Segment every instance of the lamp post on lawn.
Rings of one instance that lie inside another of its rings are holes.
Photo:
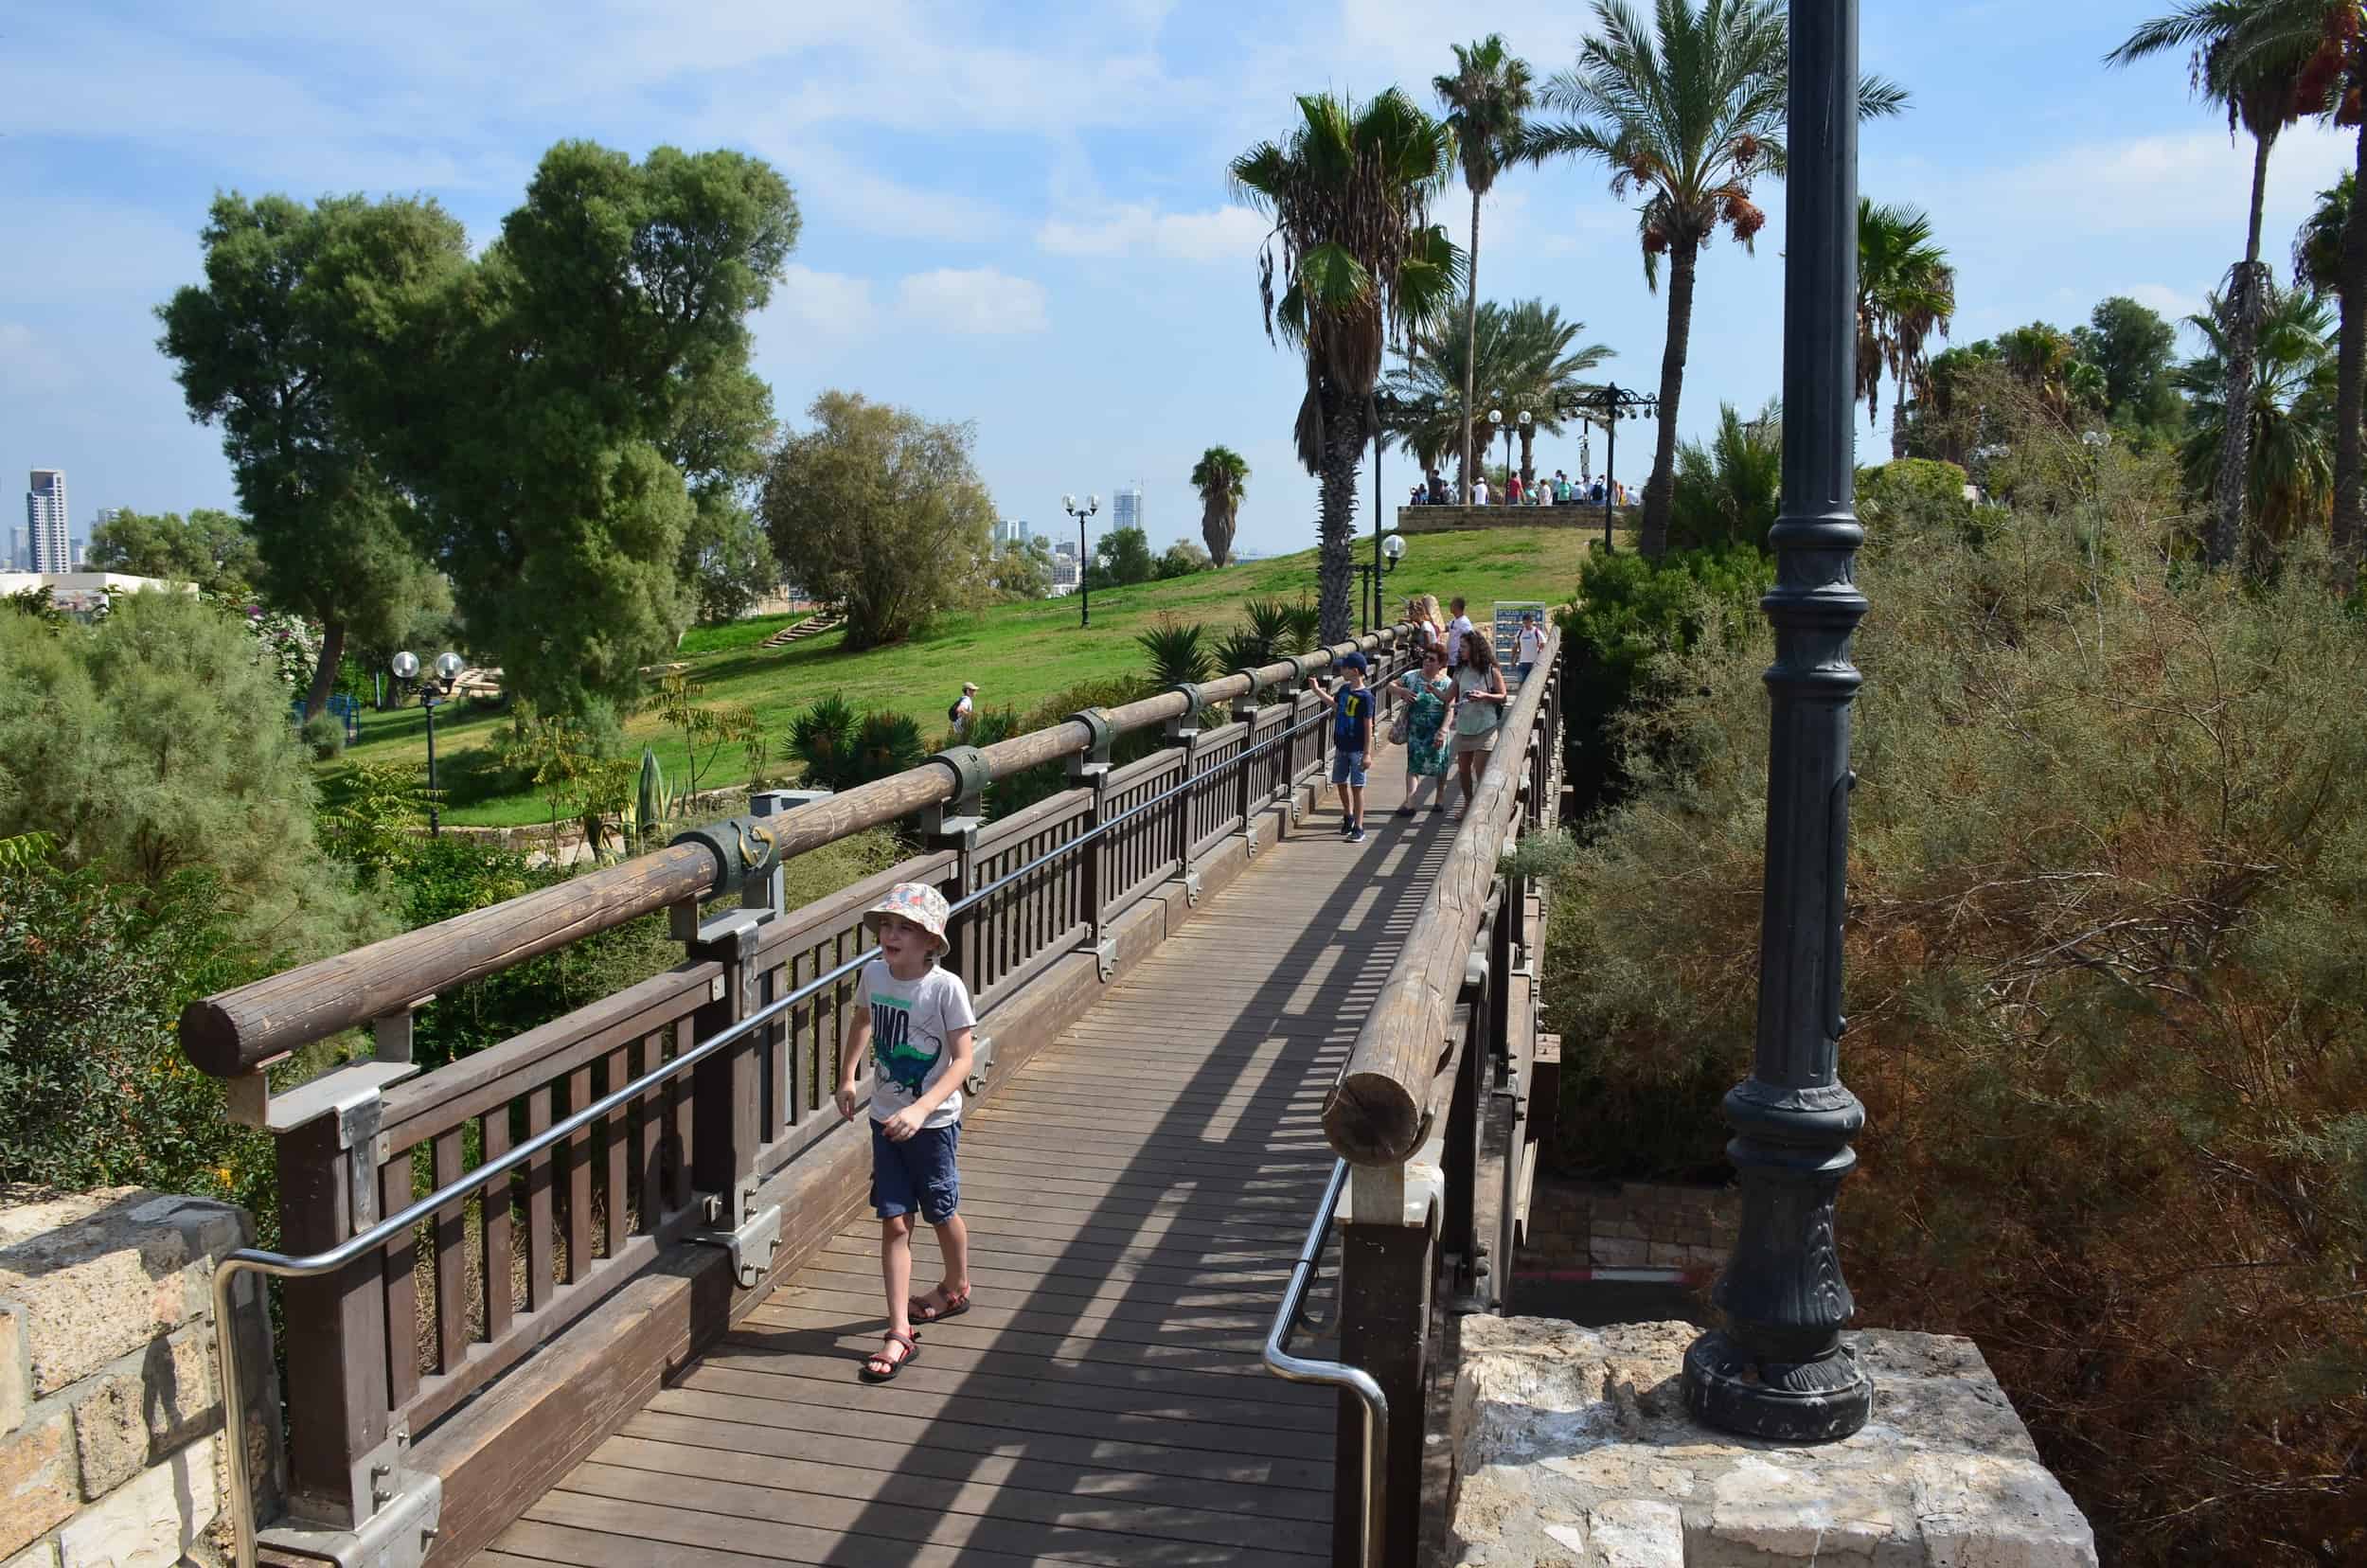
[[[1081,509],[1074,496],[1063,494],[1062,501],[1064,509],[1077,520],[1079,531],[1078,572],[1078,588],[1080,599],[1080,630],[1090,627],[1090,602],[1087,572],[1088,564],[1086,534],[1086,520],[1098,511],[1098,494],[1089,494]]]
[[[440,836],[439,793],[437,784],[435,741],[435,711],[438,703],[448,697],[452,684],[465,666],[459,655],[447,650],[436,657],[434,667],[436,679],[421,680],[420,702],[426,718],[428,800],[432,836]],[[397,679],[407,680],[419,676],[421,668],[418,657],[407,650],[398,651],[389,664]]]
[[[1381,579],[1386,572],[1393,570],[1406,553],[1406,541],[1401,534],[1389,534],[1377,547],[1377,560],[1371,563],[1355,563],[1353,568],[1361,578],[1360,592],[1364,595],[1376,613],[1366,631],[1376,630],[1382,624],[1381,608],[1383,592]]]
[[[1533,423],[1532,413],[1523,407],[1518,412],[1517,421],[1524,454],[1532,449],[1528,445]],[[1523,490],[1522,501],[1526,504],[1533,478],[1524,466],[1520,476]],[[1513,473],[1511,444],[1508,438],[1512,433],[1507,430],[1507,498],[1509,490],[1509,483]]]
[[[1753,1073],[1723,1100],[1743,1203],[1737,1240],[1714,1293],[1729,1327],[1699,1337],[1686,1352],[1682,1380],[1689,1412],[1709,1425],[1744,1435],[1791,1442],[1827,1442],[1860,1431],[1871,1413],[1872,1382],[1840,1332],[1855,1311],[1834,1238],[1837,1189],[1856,1161],[1849,1140],[1863,1127],[1863,1107],[1838,1077],[1847,832],[1850,707],[1861,677],[1849,659],[1849,641],[1868,604],[1853,583],[1854,556],[1863,538],[1853,500],[1859,0],[1790,7],[1781,513],[1770,535],[1779,559],[1775,583],[1761,601],[1776,634],[1775,661],[1764,676],[1772,701],[1757,1017]]]

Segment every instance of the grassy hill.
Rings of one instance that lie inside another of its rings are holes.
[[[836,691],[859,708],[890,708],[912,715],[932,738],[944,731],[943,714],[966,679],[979,683],[981,704],[1023,709],[1082,681],[1144,670],[1148,660],[1133,639],[1164,613],[1204,623],[1215,636],[1241,620],[1244,599],[1312,595],[1316,566],[1312,550],[1177,579],[1093,593],[1091,630],[1079,630],[1077,597],[1005,605],[942,616],[925,635],[901,645],[848,654],[837,632],[772,650],[756,646],[792,617],[764,617],[688,633],[680,650],[704,700],[747,704],[759,715],[778,770],[790,718],[817,699]],[[1392,610],[1415,592],[1467,597],[1478,620],[1495,599],[1560,599],[1573,590],[1590,533],[1567,528],[1514,528],[1413,537],[1403,562],[1386,579]],[[499,766],[492,748],[507,714],[455,704],[439,710],[436,736],[446,822],[507,827],[544,820],[542,799]],[[338,777],[356,763],[425,764],[424,715],[415,706],[393,713],[364,715],[364,740],[321,771],[333,794]],[[683,747],[652,713],[627,721],[629,740],[650,746],[677,784],[686,767]],[[746,759],[728,751],[700,783],[703,790],[745,781]]]

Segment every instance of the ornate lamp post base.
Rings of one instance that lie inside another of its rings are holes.
[[[1872,1382],[1846,1344],[1822,1360],[1798,1363],[1753,1366],[1751,1355],[1724,1332],[1713,1330],[1696,1341],[1684,1356],[1682,1381],[1688,1411],[1698,1419],[1721,1431],[1771,1441],[1815,1443],[1843,1438],[1863,1428],[1871,1415]]]

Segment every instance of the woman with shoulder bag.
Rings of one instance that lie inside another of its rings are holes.
[[[1462,662],[1453,674],[1454,756],[1466,808],[1474,797],[1477,781],[1495,744],[1509,696],[1487,633],[1476,629],[1465,635]]]
[[[1453,686],[1445,671],[1445,650],[1434,643],[1423,650],[1419,671],[1406,671],[1394,685],[1391,695],[1401,703],[1391,730],[1392,737],[1407,746],[1407,795],[1394,816],[1412,817],[1425,783],[1430,787],[1430,810],[1435,811],[1443,795],[1448,764],[1449,731],[1446,721]]]

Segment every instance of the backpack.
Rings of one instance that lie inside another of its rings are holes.
[[[953,704],[949,706],[947,717],[949,722],[957,724],[961,719],[961,702],[958,698]]]

